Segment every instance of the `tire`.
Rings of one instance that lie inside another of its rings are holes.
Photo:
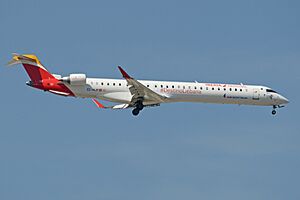
[[[138,115],[140,110],[136,108],[132,110],[132,113],[135,117],[136,116]]]
[[[276,114],[276,110],[272,110],[272,115],[275,115]]]

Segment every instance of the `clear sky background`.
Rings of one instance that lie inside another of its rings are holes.
[[[232,200],[299,199],[300,161],[299,101],[300,61],[300,2],[287,0],[280,1],[268,0],[246,1],[240,0],[212,1],[89,1],[30,0],[24,1],[0,0],[0,64],[1,103],[0,109],[0,199],[11,200],[82,200],[117,200],[121,199],[136,200],[228,199]],[[143,110],[139,117],[133,117],[130,110],[118,111],[98,110],[89,99],[65,98],[33,89],[25,85],[28,78],[22,67],[7,68],[3,66],[11,59],[11,52],[36,54],[50,72],[65,75],[74,72],[84,72],[90,77],[122,78],[116,66],[121,64],[134,78],[143,79],[238,83],[267,85],[290,99],[288,107],[278,110],[278,115],[272,116],[270,107],[253,107],[249,106],[178,103]]]

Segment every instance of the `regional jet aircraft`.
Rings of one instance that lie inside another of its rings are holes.
[[[86,74],[73,74],[63,77],[59,75],[48,72],[35,55],[27,55],[13,54],[13,58],[7,65],[22,64],[31,80],[25,83],[29,86],[58,95],[87,98],[91,98],[98,107],[102,109],[123,109],[132,108],[132,115],[137,116],[144,107],[158,106],[163,103],[184,102],[197,102],[206,103],[229,104],[247,105],[268,106],[272,106],[272,114],[276,115],[276,108],[281,108],[290,101],[286,98],[269,87],[257,85],[231,84],[215,83],[181,82],[142,80],[137,80],[129,75],[119,66],[118,67],[124,79],[91,78],[87,78]],[[112,106],[105,106],[96,99],[111,101],[119,104]]]

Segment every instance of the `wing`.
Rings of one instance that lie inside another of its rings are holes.
[[[115,109],[113,110],[119,109],[123,109],[132,108],[133,106],[129,104],[120,104],[112,106],[105,106],[96,99],[94,98],[92,98],[92,100],[99,109]],[[155,107],[160,105],[158,104],[152,104],[148,105],[145,106],[149,107]]]
[[[126,79],[127,83],[128,83],[130,92],[133,96],[132,97],[131,104],[134,105],[135,105],[137,101],[143,101],[145,100],[157,103],[161,103],[166,101],[167,97],[161,95],[155,92],[148,88],[138,81],[131,77],[119,66],[118,67],[119,69],[122,74],[123,78]]]
[[[113,106],[105,106],[95,99],[93,98],[92,100],[96,105],[98,108],[107,109],[125,109],[130,107],[130,105],[128,104],[121,104]]]

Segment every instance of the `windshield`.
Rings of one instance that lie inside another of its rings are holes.
[[[271,89],[266,89],[266,92],[278,93],[277,92]]]

